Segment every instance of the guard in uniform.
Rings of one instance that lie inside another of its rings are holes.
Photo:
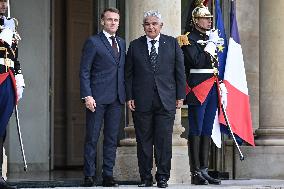
[[[15,186],[11,186],[6,183],[2,176],[3,152],[3,144],[5,139],[6,133],[6,128],[8,124],[10,118],[13,112],[13,110],[18,101],[22,96],[23,90],[25,85],[19,61],[17,60],[18,54],[18,42],[20,38],[19,34],[15,31],[18,24],[17,20],[13,18],[8,18],[4,16],[8,6],[7,0],[0,0],[0,170],[1,174],[0,183],[0,188],[3,189],[16,188]]]
[[[216,59],[216,52],[217,45],[221,39],[219,38],[217,30],[211,30],[212,24],[212,16],[209,10],[201,2],[192,12],[192,27],[186,34],[178,37],[179,43],[183,51],[185,60],[184,59],[187,84],[187,91],[186,102],[188,106],[189,132],[188,140],[189,146],[189,157],[191,176],[191,183],[196,185],[221,184],[221,181],[213,178],[208,175],[208,163],[212,130],[215,116],[219,101],[218,99],[226,100],[226,90],[224,84],[221,84],[222,92],[218,88],[220,87],[218,77],[218,63]],[[218,98],[218,93],[223,93],[222,97]]]

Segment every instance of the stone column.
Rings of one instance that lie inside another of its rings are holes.
[[[130,0],[126,0],[126,6],[129,6],[125,9],[127,10],[126,15],[128,23],[126,23],[126,31],[128,31],[128,40],[130,41],[141,36],[141,35],[145,35],[142,25],[143,17],[144,12],[150,10],[157,10],[161,13],[164,24],[163,29],[162,27],[161,33],[173,36],[177,36],[180,35],[181,29],[181,4],[180,0],[150,0],[144,1]]]
[[[242,147],[246,160],[241,163],[238,159],[237,154],[235,154],[236,158],[235,165],[236,178],[282,179],[284,176],[284,120],[283,112],[284,106],[284,73],[283,61],[284,57],[283,50],[284,46],[283,29],[284,15],[283,11],[284,7],[284,1],[279,1],[273,0],[269,1],[263,0],[259,1],[255,0],[249,3],[245,0],[241,0],[242,7],[241,11],[247,10],[247,5],[249,4],[251,14],[247,14],[243,17],[250,18],[245,20],[243,24],[247,26],[259,21],[259,88],[259,127],[256,131],[256,147],[252,148],[247,146]],[[251,54],[253,47],[251,50],[243,53]],[[257,47],[255,42],[251,42],[254,47]],[[243,45],[249,43],[244,41]],[[258,16],[258,6],[259,8],[259,17]],[[258,30],[255,26],[254,31]],[[249,86],[253,84],[252,83],[248,83]],[[254,32],[246,32],[249,34]]]
[[[153,10],[157,10],[161,13],[163,22],[164,24],[161,33],[175,37],[180,35],[181,29],[181,4],[180,0],[154,0],[140,1],[126,0],[126,39],[127,43],[145,34],[142,27],[144,11]],[[129,137],[121,141],[120,144],[123,146],[118,149],[117,161],[116,166],[116,177],[120,178],[120,180],[126,180],[131,181],[139,179],[137,160],[136,153],[136,147],[135,138],[132,117],[131,112],[129,115],[129,126],[125,130]],[[173,154],[172,163],[171,178],[170,182],[180,183],[187,182],[190,177],[187,173],[189,171],[187,149],[187,140],[180,137],[180,136],[184,129],[181,125],[181,111],[177,109],[174,126],[173,139]],[[124,169],[123,168],[124,165],[126,165]]]
[[[169,182],[170,183],[189,183],[190,181],[190,170],[188,157],[188,153],[187,140],[179,136],[185,131],[185,129],[181,124],[181,109],[177,109],[176,112],[174,124],[173,129],[173,140],[172,155],[171,176]]]
[[[128,108],[128,126],[124,128],[124,130],[126,134],[126,138],[120,141],[120,147],[117,148],[117,154],[115,166],[114,171],[114,175],[117,180],[124,181],[131,181],[138,182],[140,181],[140,177],[138,167],[137,150],[136,143],[136,139],[134,125],[131,111]]]
[[[279,24],[284,22],[284,15],[283,11],[284,7],[284,1],[279,1],[273,0],[269,1],[261,0],[260,3],[260,72],[260,116],[260,124],[259,128],[256,132],[258,137],[256,144],[261,147],[261,166],[259,177],[264,178],[284,178],[284,119],[283,113],[284,105],[284,69],[283,64],[284,56],[283,52],[284,44],[283,32],[284,28],[283,24]],[[262,160],[269,158],[269,162]],[[272,170],[270,171],[264,171],[266,170]]]
[[[279,2],[275,0],[268,1],[262,0],[260,3],[260,74],[260,126],[257,132],[259,138],[264,140],[258,141],[258,144],[263,145],[284,145],[284,118],[283,114],[284,104],[284,69],[283,64],[284,56],[283,52],[284,44],[283,32],[284,28],[283,24],[284,18],[283,7],[284,9],[284,1]]]
[[[126,138],[120,141],[120,145],[123,146],[136,146],[136,139],[134,125],[132,116],[132,112],[128,109],[128,126],[124,128],[124,130],[127,136]]]

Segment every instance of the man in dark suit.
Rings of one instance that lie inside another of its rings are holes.
[[[137,143],[137,151],[139,171],[141,179],[140,187],[148,187],[153,185],[153,179],[151,173],[153,162],[153,144],[154,146],[155,162],[157,167],[157,171],[155,177],[157,181],[157,186],[163,188],[168,187],[167,182],[170,176],[172,149],[172,132],[176,109],[181,107],[185,96],[185,76],[182,52],[175,38],[161,34],[160,31],[163,25],[160,12],[154,11],[149,11],[144,14],[143,25],[146,35],[139,38],[131,42],[127,54],[125,69],[126,92],[127,98],[127,105],[133,113],[133,117]]]
[[[122,105],[125,101],[124,67],[125,59],[125,41],[119,37],[115,35],[119,25],[119,11],[114,8],[106,8],[101,15],[101,24],[103,27],[103,31],[96,35],[90,37],[85,43],[82,54],[80,69],[80,87],[81,97],[85,103],[86,107],[86,128],[84,160],[84,176],[85,174],[84,186],[91,186],[95,185],[94,176],[95,178],[96,162],[96,148],[102,124],[104,121],[103,164],[103,170],[102,174],[103,180],[103,186],[109,187],[118,186],[118,185],[113,178],[113,167],[115,162],[117,142],[120,122]]]

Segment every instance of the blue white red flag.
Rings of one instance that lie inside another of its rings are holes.
[[[229,42],[226,62],[224,76],[224,82],[228,91],[227,97],[228,101],[226,110],[228,118],[229,118],[233,133],[245,141],[255,147],[253,132],[251,115],[249,98],[245,70],[242,49],[240,42],[236,17],[235,1],[232,1],[231,12],[231,32]],[[225,124],[224,116],[221,113],[219,116],[220,123]]]
[[[216,0],[215,3],[216,26],[216,30],[217,28],[219,32],[219,37],[224,39],[224,44],[219,46],[217,46],[217,56],[219,64],[218,68],[219,72],[219,78],[222,79],[224,78],[224,74],[226,62],[227,52],[228,48],[227,41],[224,24],[223,21],[221,8],[219,0]],[[221,142],[222,144],[221,138],[221,134],[219,121],[218,116],[218,111],[217,109],[211,137],[213,141],[218,148],[221,148]]]

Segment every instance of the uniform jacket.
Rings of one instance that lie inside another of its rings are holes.
[[[182,46],[182,48],[184,55],[185,61],[184,59],[186,77],[187,83],[188,85],[191,89],[206,80],[212,77],[214,73],[190,73],[190,69],[213,69],[213,66],[218,69],[218,63],[212,59],[211,55],[208,53],[204,51],[206,44],[202,45],[196,42],[199,40],[203,40],[205,41],[209,40],[207,35],[202,33],[195,29],[194,29],[187,35],[189,43],[190,44]],[[187,96],[186,99],[186,103],[189,105],[196,105],[200,104],[200,103],[192,91],[190,91]]]
[[[13,60],[12,61],[14,62],[14,69],[13,67],[9,67],[9,69],[13,72],[14,76],[16,74],[21,74],[21,68],[20,63],[18,60],[18,40],[15,36],[19,34],[12,34],[13,36],[12,40],[12,44],[11,46],[6,42],[2,39],[0,37],[0,58]],[[8,71],[6,66],[1,64],[0,65],[0,74],[4,74]],[[6,17],[2,17],[1,19],[0,17],[0,25],[2,26],[0,30],[0,34],[1,33],[3,29],[2,29],[4,22],[5,19],[7,19]],[[12,18],[8,18],[8,20],[14,19]]]
[[[131,42],[127,54],[125,70],[126,79],[126,92],[127,100],[134,100],[136,109],[138,111],[148,111],[151,109],[154,92],[154,87],[157,90],[163,105],[166,110],[175,110],[176,106],[176,99],[185,99],[185,87],[184,58],[181,50],[175,38],[161,34],[159,39],[158,60],[155,73],[149,61],[149,55],[146,36],[143,36]]]

